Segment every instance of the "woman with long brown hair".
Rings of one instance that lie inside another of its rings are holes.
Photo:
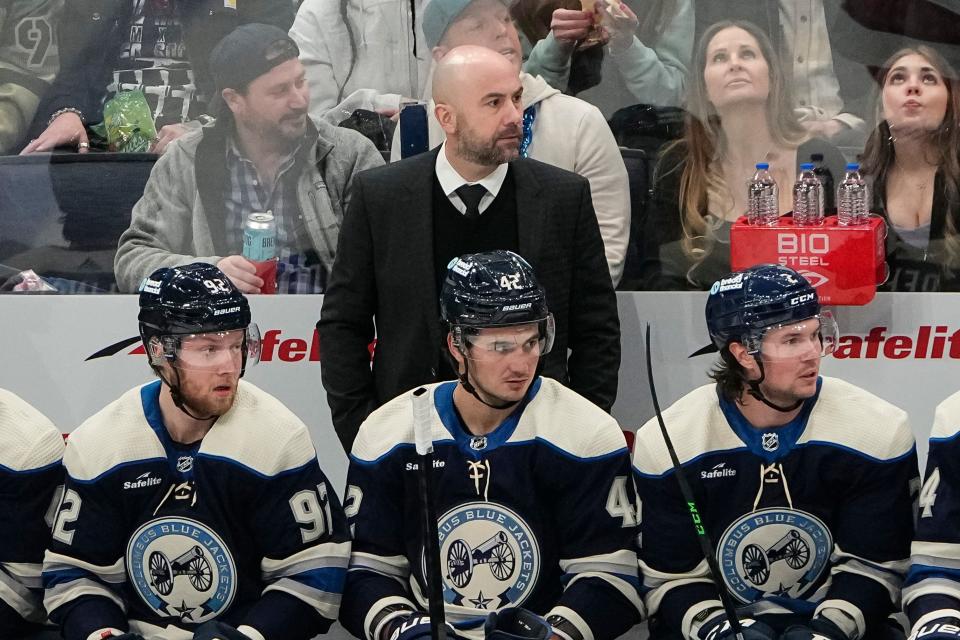
[[[957,74],[938,52],[927,46],[901,49],[888,59],[878,73],[877,126],[868,141],[864,154],[864,172],[875,178],[873,210],[884,215],[888,223],[887,251],[890,276],[885,288],[900,291],[929,291],[960,290],[960,159],[960,92],[956,91]]]
[[[688,114],[684,137],[666,148],[659,161],[643,237],[643,278],[646,289],[707,289],[720,276],[730,272],[729,231],[732,222],[747,211],[747,184],[758,162],[767,162],[780,188],[780,212],[785,213],[792,208],[791,195],[799,164],[820,152],[836,173],[844,164],[835,147],[822,140],[810,140],[793,113],[791,94],[775,50],[764,32],[749,22],[720,22],[709,27],[700,39],[693,60],[694,71],[689,81]]]

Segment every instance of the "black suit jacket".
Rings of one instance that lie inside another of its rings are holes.
[[[321,374],[335,428],[347,452],[362,422],[375,408],[410,388],[436,380],[446,334],[440,322],[439,297],[434,273],[432,196],[437,149],[403,161],[363,172],[354,179],[352,202],[343,222],[337,257],[328,283],[318,328],[322,346]],[[603,246],[586,178],[528,158],[510,163],[516,189],[520,254],[531,263],[546,291],[548,304],[556,320],[556,337],[552,352],[544,358],[543,374],[559,380],[608,411],[616,398],[620,357],[620,338],[616,299],[606,265]],[[373,339],[376,325],[377,345],[372,370],[367,346]]]

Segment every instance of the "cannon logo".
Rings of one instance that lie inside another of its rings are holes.
[[[784,508],[771,508],[750,513],[733,522],[722,535],[717,550],[717,555],[724,581],[733,595],[744,603],[754,602],[768,595],[801,598],[814,587],[826,568],[833,548],[832,535],[824,523],[815,516],[799,510]]]
[[[538,543],[527,523],[510,509],[492,502],[478,502],[459,506],[449,511],[440,518],[438,525],[445,601],[455,605],[484,610],[494,610],[504,606],[519,606],[532,591],[538,578],[541,560]]]
[[[227,609],[234,598],[236,587],[236,567],[230,551],[219,536],[205,524],[186,518],[163,517],[153,520],[141,526],[129,540],[126,556],[126,566],[133,586],[145,603],[157,616],[178,618],[182,622],[199,623],[212,619]]]

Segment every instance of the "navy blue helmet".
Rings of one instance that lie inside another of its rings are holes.
[[[711,287],[705,310],[708,333],[713,344],[719,349],[723,349],[731,342],[758,343],[767,329],[779,325],[796,322],[819,315],[821,311],[818,296],[813,286],[800,274],[784,265],[762,264],[730,275],[715,282]]]
[[[520,256],[505,249],[464,255],[450,262],[440,298],[441,316],[455,334],[456,340],[464,329],[470,330],[533,323],[540,324],[541,337],[547,341],[541,350],[541,355],[548,353],[552,344],[555,332],[553,318],[548,309],[545,291],[538,281],[532,267]]]

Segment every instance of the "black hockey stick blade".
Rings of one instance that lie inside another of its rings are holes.
[[[649,389],[660,431],[671,460],[679,486],[695,528],[700,547],[717,590],[725,613],[737,640],[743,640],[742,630],[732,598],[722,582],[713,543],[705,527],[696,504],[691,488],[666,427],[656,393],[651,354],[651,325],[647,323],[645,333],[645,355]]]

